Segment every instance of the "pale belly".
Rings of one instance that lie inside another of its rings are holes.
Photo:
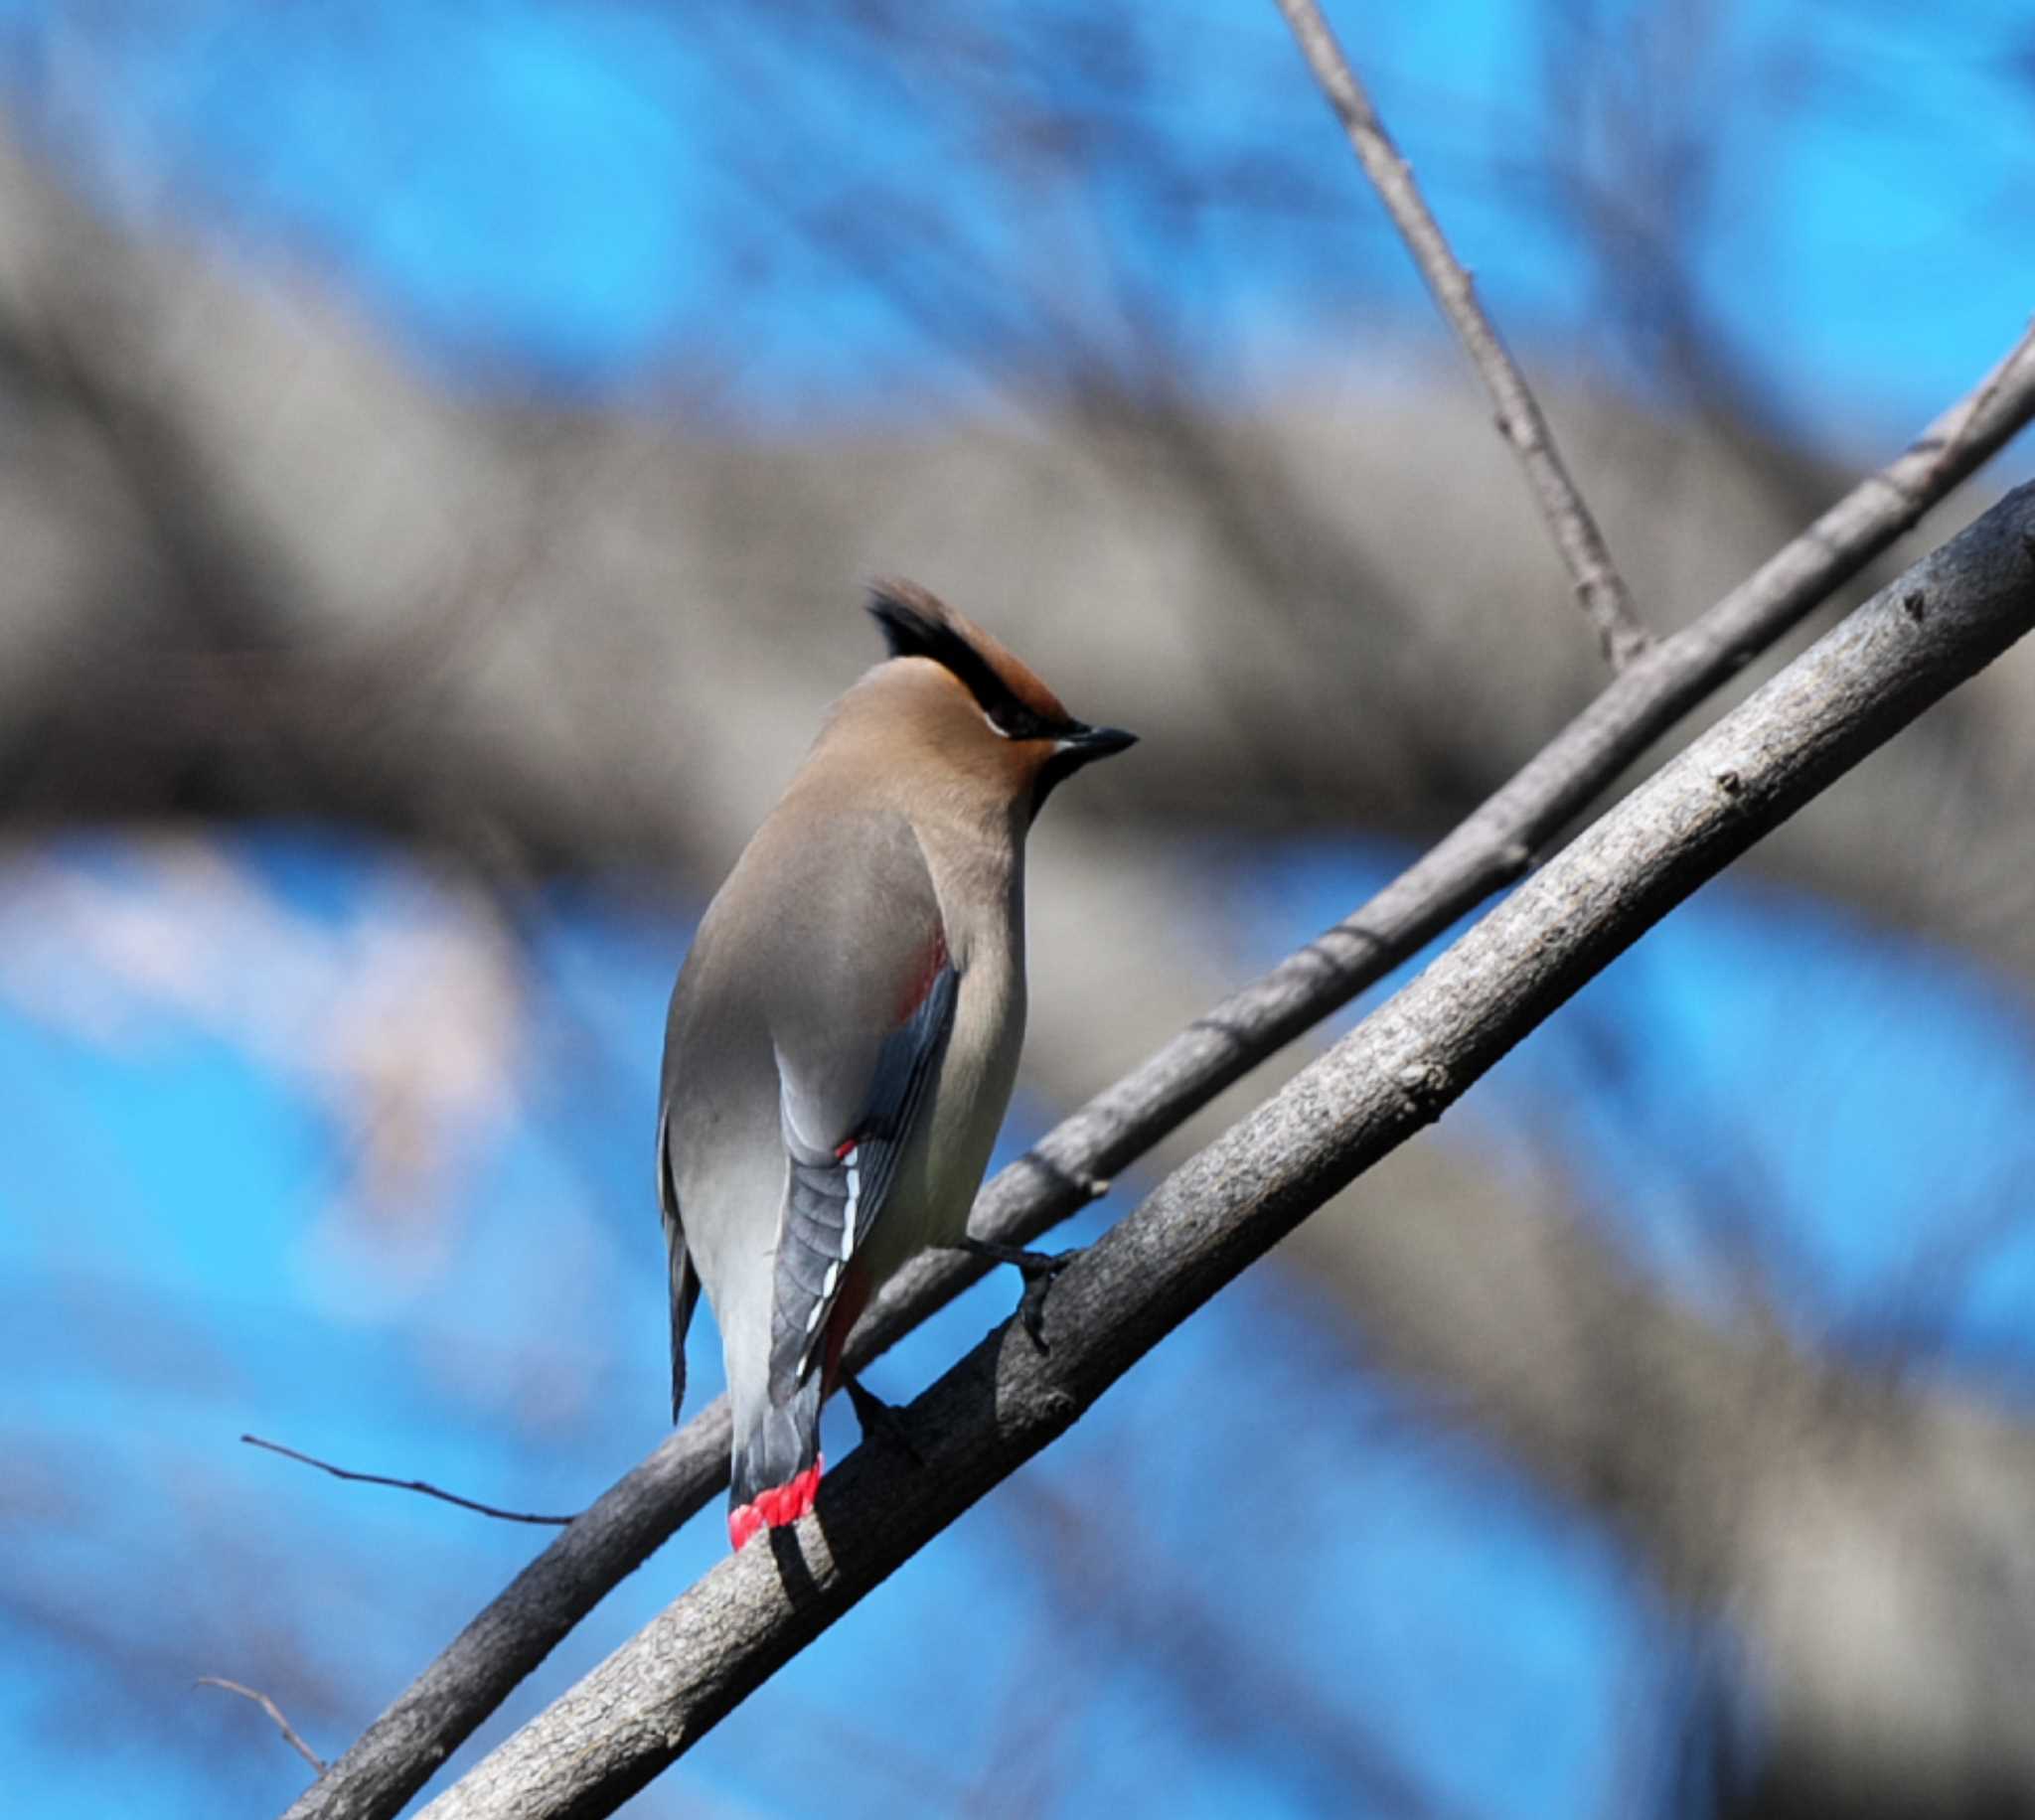
[[[1023,983],[1015,966],[976,962],[961,978],[954,1024],[919,1136],[905,1153],[883,1209],[862,1248],[873,1290],[923,1248],[953,1245],[966,1233],[969,1213],[1009,1106],[1023,1036]]]

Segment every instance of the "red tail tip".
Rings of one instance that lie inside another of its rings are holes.
[[[764,1490],[749,1502],[731,1510],[728,1519],[728,1530],[731,1546],[737,1552],[762,1529],[781,1527],[795,1522],[813,1508],[825,1460],[816,1457],[815,1463],[783,1485]]]

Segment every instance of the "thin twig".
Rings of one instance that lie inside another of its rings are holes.
[[[258,1691],[225,1678],[207,1675],[198,1677],[195,1685],[215,1687],[240,1696],[260,1706],[279,1730],[283,1738],[321,1776],[327,1768],[327,1762],[315,1753],[271,1698]]]
[[[270,1451],[311,1466],[345,1481],[382,1485],[418,1493],[498,1520],[561,1528],[574,1522],[580,1513],[562,1516],[526,1513],[503,1509],[450,1492],[418,1479],[405,1479],[348,1469],[271,1441],[244,1433],[239,1439],[244,1443]]]
[[[1621,677],[1450,835],[1342,923],[1225,999],[1048,1134],[1031,1151],[987,1183],[970,1218],[972,1232],[1015,1243],[1029,1242],[1089,1202],[1092,1184],[1128,1167],[1276,1050],[1355,997],[1480,902],[1520,877],[1535,848],[1563,829],[1678,718],[1915,525],[1926,510],[2035,417],[2035,352],[2017,345],[1969,395],[1950,407],[1902,454],[1863,481],[1738,587]],[[607,1593],[728,1483],[730,1428],[725,1398],[709,1403],[618,1481],[484,1607],[290,1811],[285,1820],[391,1820],[434,1770]],[[858,1371],[984,1274],[985,1265],[947,1253],[913,1262],[891,1283],[852,1335],[844,1362]]]
[[[1943,423],[1941,443],[1931,475],[1932,482],[1940,477],[1962,451],[1967,437],[1981,425],[2001,387],[2006,384],[2021,359],[2035,349],[2035,316],[2031,316],[2022,336],[2008,356],[1997,366],[1963,407],[1949,414]]]
[[[1476,296],[1473,276],[1457,258],[1401,154],[1314,0],[1276,0],[1313,73],[1341,123],[1362,168],[1391,216],[1429,288],[1477,366],[1496,406],[1498,430],[1513,447],[1570,575],[1579,601],[1597,628],[1608,660],[1621,671],[1650,644],[1592,514],[1572,481],[1534,394]]]

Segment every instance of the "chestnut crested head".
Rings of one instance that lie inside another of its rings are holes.
[[[1033,815],[1056,785],[1089,763],[1128,749],[1138,737],[1119,728],[1092,726],[1073,717],[1050,688],[1005,645],[927,590],[904,580],[883,580],[871,587],[868,609],[880,627],[892,659],[929,659],[972,698],[988,739],[1002,746],[1001,761],[1027,790]]]

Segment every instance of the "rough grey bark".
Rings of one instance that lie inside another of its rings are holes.
[[[719,1566],[425,1811],[447,1819],[603,1814],[645,1784],[781,1664],[993,1486],[1064,1431],[1143,1354],[1337,1189],[1439,1115],[1519,1039],[1676,904],[1831,781],[2035,626],[2035,486],[2024,487],[1872,599],[1598,822],[1271,1101],[1178,1170],[1061,1276],[1047,1319],[1053,1350],[1043,1358],[1007,1322],[905,1412],[922,1464],[878,1445],[860,1448],[825,1485],[814,1517]]]
[[[1354,997],[1464,913],[1520,875],[1531,855],[1692,706],[1884,548],[2035,414],[2035,347],[2024,341],[1895,461],[1861,484],[1692,625],[1652,647],[1465,824],[1355,914],[1215,1007],[986,1185],[971,1222],[976,1233],[1018,1243],[1034,1238],[1093,1198],[1093,1184],[1133,1162],[1274,1051]],[[726,1485],[728,1436],[725,1406],[715,1402],[620,1480],[493,1600],[289,1810],[289,1820],[387,1820],[606,1593]],[[980,1276],[981,1265],[928,1254],[900,1276],[859,1328],[848,1358],[857,1370]]]

